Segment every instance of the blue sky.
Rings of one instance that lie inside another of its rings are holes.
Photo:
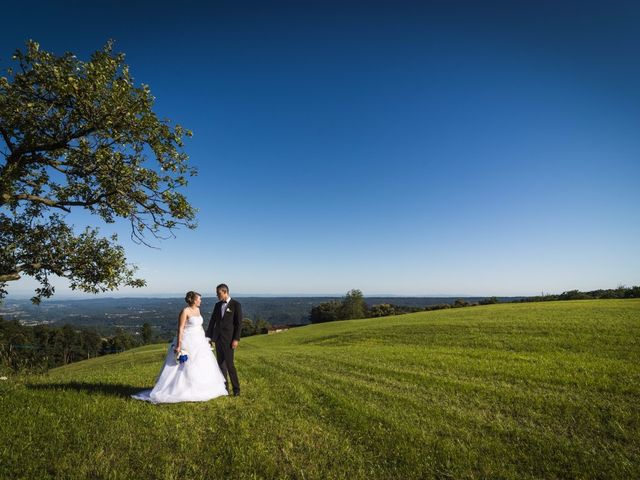
[[[38,2],[4,7],[0,62],[5,67],[12,52],[30,37],[54,52],[72,51],[84,59],[111,37],[125,54],[136,82],[150,84],[158,113],[194,131],[185,149],[200,172],[185,192],[199,211],[197,231],[178,231],[176,239],[159,243],[157,251],[130,242],[126,223],[103,227],[103,233],[119,232],[131,262],[137,264],[150,285],[142,291],[121,290],[120,295],[152,295],[197,290],[210,294],[217,282],[228,282],[234,294],[336,294],[358,287],[367,295],[515,295],[640,284],[640,187],[640,6],[635,2],[241,2],[128,2],[99,6],[84,2]],[[35,283],[27,279],[10,285],[10,295],[29,294]],[[79,226],[92,219],[76,213],[70,218]],[[69,293],[64,281],[58,281],[57,293]]]

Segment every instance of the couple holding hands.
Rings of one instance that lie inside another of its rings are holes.
[[[181,311],[179,317],[177,334],[169,347],[164,364],[153,388],[131,396],[135,399],[159,403],[171,403],[195,401],[205,401],[229,394],[227,376],[229,376],[234,396],[240,396],[240,387],[234,362],[234,353],[239,343],[242,320],[242,308],[240,303],[230,297],[228,285],[221,284],[216,287],[216,293],[219,301],[215,305],[205,334],[203,327],[203,318],[200,312],[201,297],[199,293],[191,291],[186,294],[185,300],[188,306]],[[212,355],[211,344],[215,345],[216,356]]]

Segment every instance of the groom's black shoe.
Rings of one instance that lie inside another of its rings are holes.
[[[234,397],[236,397],[240,396],[240,391],[234,391],[233,394]]]

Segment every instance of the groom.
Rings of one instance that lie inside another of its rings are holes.
[[[240,303],[230,298],[228,285],[224,284],[220,284],[216,288],[217,297],[219,301],[215,304],[207,330],[205,335],[215,343],[216,355],[219,366],[225,379],[225,386],[228,392],[227,371],[230,378],[233,389],[233,396],[240,396],[240,387],[234,362],[234,352],[239,343],[242,321],[242,308]]]

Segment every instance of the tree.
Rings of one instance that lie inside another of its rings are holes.
[[[264,334],[268,333],[268,329],[272,326],[270,323],[263,319],[257,314],[254,321],[248,318],[244,318],[242,321],[241,332],[241,337],[246,337],[255,335]]]
[[[258,334],[267,334],[269,329],[272,326],[271,323],[263,319],[258,317],[255,322],[255,333]]]
[[[320,323],[338,320],[366,318],[367,314],[367,306],[364,300],[362,292],[354,288],[345,295],[340,302],[335,300],[322,303],[312,308],[309,318],[312,323]]]
[[[341,303],[334,300],[335,301],[326,302],[319,304],[311,309],[309,320],[310,319],[311,323],[321,323],[333,321],[341,319],[340,317]]]
[[[151,342],[153,337],[153,329],[150,323],[146,322],[142,324],[141,335],[143,343],[143,344],[147,344]]]
[[[134,345],[134,340],[130,333],[119,327],[115,328],[115,333],[109,340],[109,347],[112,352],[120,352],[126,350],[130,348]]]
[[[372,306],[369,311],[369,317],[384,317],[389,316],[396,315],[396,309],[394,305],[388,304],[378,304]]]
[[[65,221],[65,214],[76,208],[84,209],[108,224],[122,218],[130,223],[132,240],[149,246],[149,236],[159,240],[174,235],[175,227],[195,228],[195,211],[179,191],[196,172],[188,164],[188,156],[182,151],[184,138],[192,134],[179,125],[171,126],[169,120],[158,118],[152,110],[154,99],[147,85],[135,86],[122,54],[114,54],[111,40],[85,63],[69,52],[58,56],[40,49],[38,43],[29,40],[24,51],[17,50],[12,58],[17,64],[16,68],[7,68],[5,76],[0,76],[0,299],[6,295],[7,282],[18,280],[23,274],[33,277],[41,283],[33,299],[36,303],[55,292],[50,280],[51,274],[69,279],[71,288],[94,293],[113,289],[124,285],[138,287],[145,286],[144,280],[135,277],[135,267],[127,263],[123,247],[117,243],[117,236],[100,237],[98,228],[89,227],[76,229]]]
[[[367,308],[362,291],[355,289],[350,290],[342,300],[341,312],[340,319],[360,319],[366,317]]]
[[[492,296],[479,301],[478,303],[481,305],[488,305],[495,304],[499,303],[498,297]]]
[[[241,329],[241,337],[246,337],[250,336],[255,335],[256,331],[255,326],[251,319],[245,318],[242,320]]]
[[[560,297],[561,300],[575,300],[588,299],[592,298],[588,293],[582,292],[576,289],[577,290],[566,291],[561,294]]]
[[[95,329],[81,329],[80,333],[82,337],[83,355],[85,352],[87,358],[98,356],[101,346],[102,342],[102,338]]]

